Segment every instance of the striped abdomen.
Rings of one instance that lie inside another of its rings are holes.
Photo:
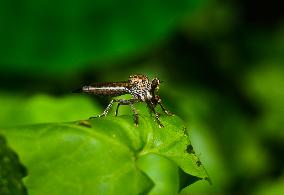
[[[129,83],[127,82],[105,82],[101,83],[97,83],[87,86],[83,86],[82,90],[83,92],[95,95],[114,96],[118,96],[129,93]]]

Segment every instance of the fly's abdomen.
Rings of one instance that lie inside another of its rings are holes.
[[[114,96],[118,96],[129,93],[128,84],[129,86],[128,82],[107,82],[105,83],[97,83],[87,86],[83,86],[82,91],[83,92],[95,95]]]

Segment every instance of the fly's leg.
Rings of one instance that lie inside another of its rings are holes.
[[[134,122],[137,127],[138,125],[138,113],[136,109],[133,104],[134,103],[130,103],[130,106],[134,114]]]
[[[136,99],[132,99],[130,100],[121,100],[117,101],[119,102],[116,107],[115,114],[116,117],[118,114],[118,110],[121,105],[130,105],[135,103],[138,101]],[[131,107],[132,111],[133,111],[133,110]]]
[[[172,113],[163,106],[161,98],[157,96],[156,99],[157,102],[165,113],[169,116],[172,116],[174,114]]]
[[[172,113],[164,107],[162,103],[160,102],[158,102],[158,103],[162,109],[168,116],[172,116],[174,114]]]
[[[162,123],[160,122],[159,115],[155,110],[154,106],[152,102],[147,102],[148,105],[150,109],[155,115],[156,120],[160,128],[164,127]]]
[[[147,108],[149,112],[151,117],[154,116],[151,114],[153,114],[152,110],[149,104],[147,102]]]
[[[114,102],[115,102],[117,101],[113,99],[113,100],[110,101],[110,102],[102,114],[94,117],[90,117],[89,119],[103,117],[105,117],[109,111]]]
[[[119,102],[116,108],[115,115],[116,117],[118,115],[118,111],[121,104]]]
[[[130,105],[131,108],[133,113],[134,113],[134,121],[136,126],[138,126],[138,113],[134,106],[134,103],[138,101],[134,99],[129,100],[115,99],[113,99],[108,105],[102,114],[95,117],[90,117],[90,119],[93,118],[103,117],[106,116],[114,102],[118,102],[118,104],[116,110],[116,115],[117,117],[119,106],[122,105]]]
[[[137,127],[138,125],[138,113],[135,107],[134,108],[134,103],[138,102],[136,101],[138,100],[132,99],[130,100],[117,100],[115,101],[119,102],[116,109],[116,117],[118,114],[118,112],[120,105],[130,105],[131,109],[134,114],[134,122]]]

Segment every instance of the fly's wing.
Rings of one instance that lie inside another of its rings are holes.
[[[81,89],[73,91],[79,93],[81,92],[95,95],[112,96],[118,96],[126,94],[128,95],[130,86],[128,82],[103,82],[101,83],[95,83],[90,85],[84,86]]]

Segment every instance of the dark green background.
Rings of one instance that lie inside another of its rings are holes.
[[[161,85],[161,96],[169,109],[187,122],[191,139],[196,151],[211,177],[213,185],[200,181],[182,191],[182,194],[279,194],[284,192],[283,157],[284,151],[284,65],[284,45],[283,10],[276,0],[263,3],[257,1],[179,0],[133,1],[127,0],[41,1],[0,0],[0,126],[11,126],[47,122],[59,122],[83,119],[101,112],[108,100],[71,94],[73,89],[90,82],[127,80],[129,75],[137,73],[146,74],[150,77],[158,77],[165,82]]]

